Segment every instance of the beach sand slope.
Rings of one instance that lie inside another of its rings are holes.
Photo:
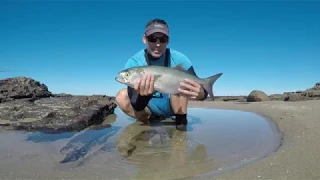
[[[194,101],[190,102],[189,107],[213,108],[220,109],[229,109],[253,112],[268,117],[277,123],[280,131],[283,132],[284,138],[283,144],[277,151],[258,161],[249,164],[237,170],[227,173],[212,177],[212,179],[320,179],[320,100],[312,100],[308,101],[298,101],[294,102],[274,101],[269,101],[248,103],[226,102],[218,102],[210,101],[200,102]]]

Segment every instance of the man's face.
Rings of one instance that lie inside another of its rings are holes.
[[[148,36],[149,37],[143,36],[143,41],[146,45],[148,51],[153,57],[158,58],[162,56],[162,55],[165,51],[168,44],[168,36],[162,33],[155,33]]]

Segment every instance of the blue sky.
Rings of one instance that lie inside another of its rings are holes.
[[[13,70],[9,72],[0,72],[0,79],[19,76],[31,77],[47,85],[53,93],[65,93],[89,95],[94,94],[115,95],[118,89],[125,86],[113,80],[118,71],[122,70],[128,58],[143,48],[142,36],[146,22],[153,18],[163,18],[169,23],[171,34],[171,41],[169,46],[187,55],[193,63],[197,73],[201,78],[221,72],[225,74],[214,84],[215,95],[247,95],[252,89],[260,89],[269,94],[287,91],[303,90],[312,86],[320,80],[320,2],[312,1],[307,2],[299,1],[291,2],[281,1],[230,1],[226,2],[216,1],[137,1],[133,2],[127,1],[67,1],[0,1],[0,70]]]

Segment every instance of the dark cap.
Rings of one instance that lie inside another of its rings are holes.
[[[147,37],[148,36],[152,34],[157,32],[162,33],[168,36],[169,36],[169,30],[167,26],[166,25],[155,22],[156,23],[153,23],[146,27],[148,28],[145,29],[145,33]]]

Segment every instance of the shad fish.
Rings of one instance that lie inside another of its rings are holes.
[[[214,98],[212,87],[215,82],[223,73],[219,73],[214,75],[206,78],[200,78],[194,75],[183,69],[182,63],[178,65],[173,67],[155,66],[156,65],[147,66],[140,66],[126,69],[118,73],[118,77],[115,78],[115,80],[121,83],[129,86],[134,88],[134,83],[137,79],[142,77],[145,73],[150,73],[154,76],[155,80],[154,85],[154,89],[159,92],[169,94],[179,94],[178,89],[180,85],[180,82],[184,81],[184,79],[190,79],[195,81],[201,85],[209,94],[212,101]]]

